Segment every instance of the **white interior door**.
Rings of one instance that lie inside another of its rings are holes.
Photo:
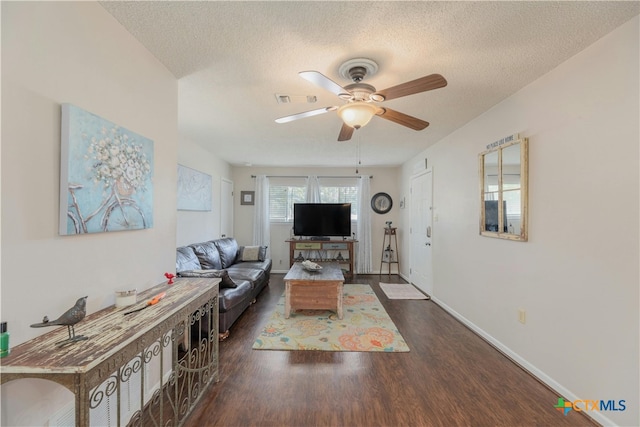
[[[221,191],[220,214],[220,237],[233,237],[233,182],[223,178],[221,181]]]
[[[430,296],[433,290],[432,257],[432,249],[431,244],[432,238],[432,170],[426,170],[428,171],[411,179],[411,257],[410,274],[411,282]]]

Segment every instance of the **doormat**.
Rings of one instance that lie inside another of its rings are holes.
[[[378,283],[385,294],[389,299],[409,299],[414,300],[429,299],[429,297],[421,292],[417,289],[411,284],[405,283],[400,284],[392,283],[382,283]]]
[[[362,352],[408,352],[409,348],[370,286],[358,284],[344,284],[343,289],[343,319],[340,320],[335,312],[326,310],[303,310],[293,311],[288,319],[284,316],[284,294],[280,299],[271,317],[251,348],[258,350],[308,350]]]

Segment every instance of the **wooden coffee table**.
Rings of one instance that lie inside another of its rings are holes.
[[[289,318],[291,310],[304,309],[327,309],[336,311],[339,319],[343,319],[343,289],[344,277],[341,268],[337,262],[323,262],[317,263],[323,267],[321,271],[315,272],[311,272],[303,268],[300,262],[296,262],[291,268],[284,278],[285,286],[285,318]]]

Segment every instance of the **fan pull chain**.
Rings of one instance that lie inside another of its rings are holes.
[[[360,156],[361,149],[360,142],[359,133],[356,133],[356,169],[355,171],[356,175],[359,174],[359,167],[361,164],[361,154]]]

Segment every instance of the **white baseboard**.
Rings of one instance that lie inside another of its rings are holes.
[[[538,368],[516,353],[479,327],[443,302],[434,296],[430,296],[432,300],[450,314],[482,338],[543,383],[553,390],[558,393],[558,397],[562,397],[570,401],[581,400],[578,396]],[[615,426],[617,425],[599,411],[582,412],[604,426]],[[552,408],[550,403],[550,410]]]

